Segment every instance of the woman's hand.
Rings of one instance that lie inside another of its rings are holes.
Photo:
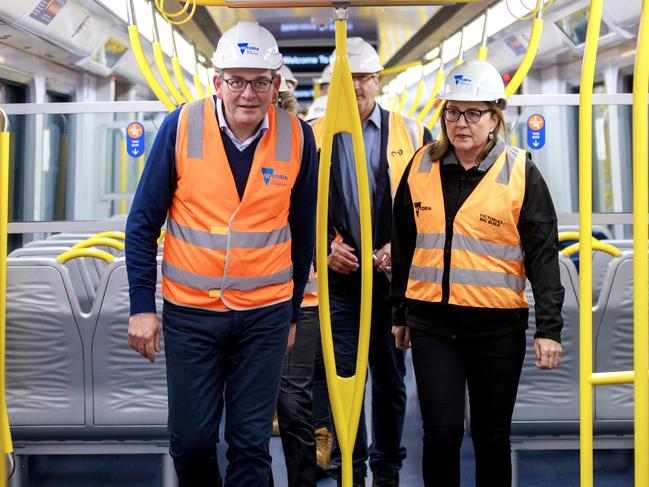
[[[562,354],[562,347],[560,343],[554,340],[545,338],[535,338],[536,366],[541,369],[552,369],[558,367]]]
[[[397,325],[393,325],[391,331],[395,339],[395,344],[396,348],[403,350],[407,350],[411,347],[410,330],[408,326],[403,325],[399,326]]]

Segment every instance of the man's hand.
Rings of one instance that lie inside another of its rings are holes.
[[[382,272],[387,274],[389,276],[391,272],[391,243],[387,243],[380,249],[374,254],[374,265],[378,272]]]
[[[562,354],[562,347],[560,343],[554,340],[546,338],[535,338],[536,366],[541,369],[552,369],[558,367]]]
[[[331,251],[328,257],[328,266],[334,271],[343,274],[348,274],[351,272],[356,271],[359,267],[358,259],[354,253],[354,248],[351,246],[341,241],[334,240],[331,244]]]
[[[160,341],[161,325],[155,313],[142,313],[133,315],[129,318],[128,335],[128,346],[152,362],[155,362],[155,354],[160,351]]]
[[[407,350],[411,347],[410,330],[409,326],[400,325],[402,326],[393,325],[391,331],[395,339],[395,344],[396,348],[403,350]]]
[[[288,354],[291,350],[294,345],[295,341],[296,333],[296,323],[291,323],[289,331],[286,349],[286,354]]]

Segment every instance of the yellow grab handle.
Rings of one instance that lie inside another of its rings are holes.
[[[359,198],[361,237],[361,293],[360,324],[355,374],[350,377],[337,376],[330,316],[328,272],[319,273],[319,311],[324,361],[330,398],[338,440],[342,456],[342,479],[344,487],[352,487],[352,457],[364,395],[369,344],[372,296],[372,238],[370,204],[366,157],[359,114],[346,51],[346,21],[338,18],[336,22],[336,56],[324,119],[323,140],[319,169],[318,190],[316,253],[317,269],[327,269],[328,207],[330,173],[333,139],[335,134],[342,132],[352,134]]]
[[[404,88],[402,93],[400,97],[398,98],[398,102],[396,110],[396,114],[397,113],[401,114],[404,110],[407,99],[408,93],[407,89]]]
[[[171,59],[174,75],[184,97],[189,103],[195,101],[195,98],[189,89],[185,81],[181,65],[177,56],[173,56]]]
[[[488,49],[486,45],[481,45],[478,50],[478,52],[477,59],[481,61],[486,61],[487,59]]]
[[[185,100],[179,90],[174,84],[166,65],[164,55],[159,41],[155,41],[153,44],[154,56],[157,68],[167,89],[178,105],[183,104]]]
[[[525,77],[526,77],[537,54],[543,28],[543,18],[536,18],[533,22],[530,38],[526,52],[520,65],[516,72],[506,87],[505,92],[507,98],[508,98],[517,91]]]
[[[580,238],[580,232],[576,231],[564,231],[558,233],[558,241],[561,242],[572,240],[579,240]],[[591,236],[593,240],[599,240],[592,236]]]
[[[92,237],[88,239],[78,243],[73,246],[72,249],[81,249],[93,247],[97,246],[101,246],[110,247],[119,250],[124,250],[124,244],[122,241],[110,238],[104,237]]]
[[[0,240],[0,485],[5,486],[7,479],[7,465],[5,456],[13,452],[13,447],[6,403],[6,371],[5,367],[6,347],[6,297],[7,275],[6,261],[7,251],[8,219],[9,159],[10,133],[6,131],[7,115],[0,110],[1,115],[4,119],[0,134]]]
[[[418,107],[424,92],[425,86],[425,82],[423,77],[418,83],[416,94],[411,106],[406,115],[408,117],[412,117],[415,113]]]
[[[93,248],[84,248],[82,249],[72,249],[65,252],[56,257],[56,260],[61,263],[65,263],[73,259],[83,257],[88,257],[97,258],[103,260],[107,262],[112,262],[116,257],[105,251]]]
[[[441,88],[442,84],[444,80],[444,72],[442,68],[437,71],[435,84],[428,101],[423,108],[419,114],[416,118],[421,123],[428,114],[434,105],[437,96]]]
[[[204,90],[203,91],[203,86],[199,76],[198,72],[194,72],[193,79],[194,85],[197,91],[198,97],[198,99],[202,99],[206,97]]]
[[[615,257],[621,255],[622,251],[615,246],[595,240],[592,243],[592,249],[599,250],[603,251]],[[579,252],[580,247],[580,243],[577,242],[561,250],[561,253],[567,256],[571,256]]]
[[[120,240],[125,240],[125,232],[119,231],[104,231],[106,232],[101,232],[94,235],[92,236],[99,238],[104,238],[102,237]]]
[[[145,57],[139,36],[139,33],[136,25],[129,25],[128,28],[130,43],[138,66],[142,74],[150,87],[156,96],[165,106],[170,111],[174,110],[176,106],[169,96],[164,90],[155,77]]]

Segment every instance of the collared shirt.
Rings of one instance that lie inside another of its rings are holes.
[[[266,114],[259,128],[255,134],[243,141],[240,141],[230,129],[227,124],[227,122],[223,112],[223,103],[220,98],[216,98],[216,103],[217,117],[219,121],[219,125],[223,133],[227,135],[239,151],[243,151],[255,140],[263,135],[269,128],[268,114]]]
[[[340,150],[339,157],[342,180],[342,189],[345,200],[348,205],[345,214],[347,221],[345,222],[356,242],[360,242],[360,217],[358,191],[356,176],[355,161],[351,134],[343,133],[338,135],[340,143]],[[376,181],[380,165],[381,117],[379,106],[375,103],[373,111],[364,123],[362,128],[368,173],[368,177],[371,205],[373,202],[373,197],[376,190]]]

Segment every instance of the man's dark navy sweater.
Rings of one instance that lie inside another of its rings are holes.
[[[157,251],[156,241],[167,216],[177,184],[175,149],[177,128],[180,108],[167,116],[160,127],[150,152],[131,207],[126,226],[126,261],[128,272],[130,304],[131,314],[156,312],[155,300],[157,273],[156,255]],[[307,123],[300,121],[304,137],[302,159],[298,176],[292,190],[288,221],[291,229],[294,291],[292,303],[293,307],[292,323],[296,322],[299,315],[299,310],[312,261],[315,237],[315,216],[317,185],[317,153],[312,129]],[[251,168],[254,154],[259,138],[241,152],[222,130],[225,150],[240,198],[242,198]],[[221,195],[214,195],[216,204]]]

